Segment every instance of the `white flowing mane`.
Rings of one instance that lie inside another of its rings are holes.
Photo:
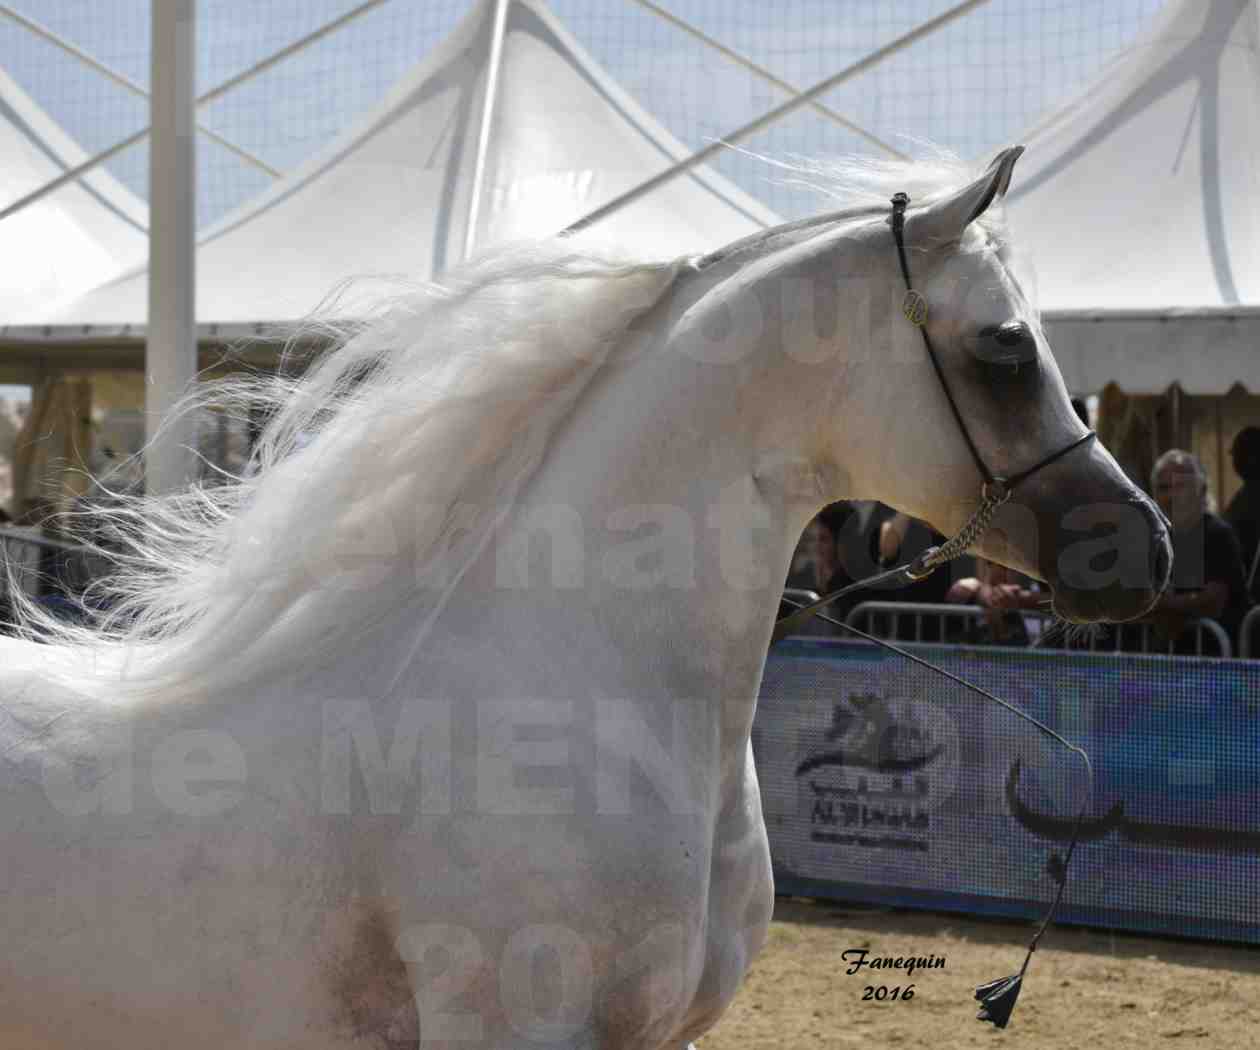
[[[408,602],[421,634],[544,456],[549,439],[624,337],[631,322],[660,299],[685,262],[625,261],[559,240],[512,246],[453,272],[434,284],[394,297],[368,321],[349,329],[310,323],[295,336],[341,335],[302,377],[256,376],[206,384],[182,403],[180,412],[199,412],[211,405],[240,414],[261,410],[269,416],[244,476],[166,497],[128,497],[86,513],[83,532],[93,531],[116,568],[97,590],[112,603],[104,620],[88,627],[60,623],[27,601],[17,611],[22,631],[67,650],[49,654],[48,666],[78,688],[93,685],[92,668],[127,667],[122,683],[113,669],[112,695],[198,690],[284,670],[366,629]]]
[[[116,569],[96,588],[111,610],[93,625],[79,626],[56,620],[13,588],[18,630],[61,649],[47,651],[50,673],[80,689],[108,685],[111,695],[155,696],[232,685],[298,667],[314,651],[327,653],[405,606],[420,638],[543,459],[550,438],[626,336],[632,322],[661,298],[691,258],[662,262],[627,261],[556,239],[501,249],[427,286],[393,297],[364,322],[349,326],[308,323],[293,338],[333,337],[333,346],[297,379],[280,373],[205,383],[181,405],[185,413],[213,407],[243,415],[262,411],[268,419],[244,476],[166,497],[124,497],[85,513],[83,534],[97,537]],[[804,183],[852,206],[835,219],[885,206],[891,193],[904,189],[920,202],[969,182],[976,172],[949,157],[927,163],[854,160],[824,165],[774,163]],[[1002,241],[1001,216],[985,221],[992,236]]]

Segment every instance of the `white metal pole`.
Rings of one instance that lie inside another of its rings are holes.
[[[148,92],[129,78],[117,72],[74,44],[63,39],[43,25],[13,9],[9,4],[0,3],[0,13],[29,31],[69,54],[88,67],[131,93],[148,100]],[[227,149],[246,162],[275,178],[281,177],[281,172],[204,124],[198,124],[198,130],[213,141]]]
[[[189,388],[196,372],[195,283],[195,0],[150,0],[152,17],[149,300],[146,351],[146,440],[145,463],[146,491],[151,494],[166,493],[185,486],[194,477],[196,432],[195,422],[187,416],[173,420],[170,409]]]
[[[465,259],[471,256],[474,248],[487,163],[502,54],[508,4],[509,0],[495,0],[495,9],[485,81],[485,89],[465,234],[463,255]]]
[[[366,13],[389,0],[366,0],[362,4],[278,51],[200,96],[196,101],[198,107],[206,105]],[[144,140],[151,132],[151,127],[145,127],[58,176],[0,210],[0,221],[54,192],[63,185],[81,179],[84,175],[124,150]],[[0,13],[6,13],[7,5],[0,5]],[[239,153],[239,147],[228,146]]]

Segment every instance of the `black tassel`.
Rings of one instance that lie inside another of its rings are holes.
[[[975,992],[975,998],[982,1003],[982,1009],[978,1012],[977,1019],[993,1023],[997,1028],[1002,1029],[1006,1027],[1018,997],[1022,981],[1022,973],[989,982],[978,987]]]

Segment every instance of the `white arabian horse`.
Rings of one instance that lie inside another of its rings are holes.
[[[917,331],[898,310],[904,291],[886,203],[853,197],[845,211],[767,231],[711,255],[661,263],[613,261],[566,238],[498,252],[424,291],[399,296],[303,375],[212,395],[267,401],[274,409],[250,476],[216,488],[103,512],[124,541],[112,617],[88,630],[43,624],[44,642],[10,639],[0,645],[0,1046],[74,1050],[171,1048],[681,1048],[711,1027],[731,1000],[768,930],[774,890],[749,737],[764,657],[792,549],[811,515],[836,498],[876,498],[951,532],[977,504],[981,481]],[[1014,472],[1083,435],[1032,309],[1014,276],[997,207],[1019,150],[1007,151],[978,179],[889,167],[882,189],[911,192],[905,244],[943,370],[971,434],[993,470]],[[1023,484],[979,549],[1050,584],[1058,612],[1074,622],[1135,617],[1152,605],[1168,569],[1163,521],[1096,443],[1075,449]],[[993,340],[1021,342],[1022,359],[994,363]]]

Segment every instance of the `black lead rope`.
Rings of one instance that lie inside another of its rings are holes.
[[[1087,776],[1085,800],[1075,818],[1070,845],[1065,857],[1052,852],[1045,871],[1059,884],[1053,902],[1030,942],[1022,965],[1016,974],[990,981],[977,987],[973,996],[982,1004],[977,1019],[989,1021],[999,1028],[1005,1028],[1018,997],[1022,981],[1038,942],[1055,915],[1065,888],[1068,868],[1077,845],[1081,823],[1092,801],[1093,785],[1093,770],[1087,753],[1035,718],[992,693],[952,673],[897,646],[815,610],[814,616],[926,668],[999,705],[1028,722],[1072,752],[1077,753],[1085,764]],[[904,573],[911,566],[907,565],[850,586],[844,592]],[[802,610],[805,605],[785,596],[781,600]]]
[[[1081,758],[1087,773],[1086,798],[1075,819],[1070,846],[1064,858],[1052,852],[1046,870],[1059,885],[1054,900],[1030,942],[1022,967],[1016,974],[985,983],[975,989],[975,997],[982,1005],[977,1018],[1005,1029],[1016,1002],[1022,981],[1038,942],[1055,915],[1065,889],[1068,868],[1077,845],[1080,827],[1093,795],[1093,770],[1087,753],[1038,720],[991,693],[903,649],[822,613],[823,608],[846,594],[889,581],[910,582],[924,578],[941,565],[964,553],[986,530],[995,512],[1009,499],[1015,487],[1029,477],[1097,436],[1092,430],[1028,468],[1006,479],[993,474],[982,459],[957,405],[926,328],[928,304],[921,294],[914,290],[905,252],[904,237],[905,210],[910,200],[904,192],[892,197],[892,228],[906,290],[901,312],[920,330],[927,351],[960,430],[983,479],[981,503],[959,534],[939,547],[930,548],[912,562],[837,589],[806,605],[785,597],[781,599],[796,610],[776,621],[771,647],[816,617],[937,673],[1016,714]]]

